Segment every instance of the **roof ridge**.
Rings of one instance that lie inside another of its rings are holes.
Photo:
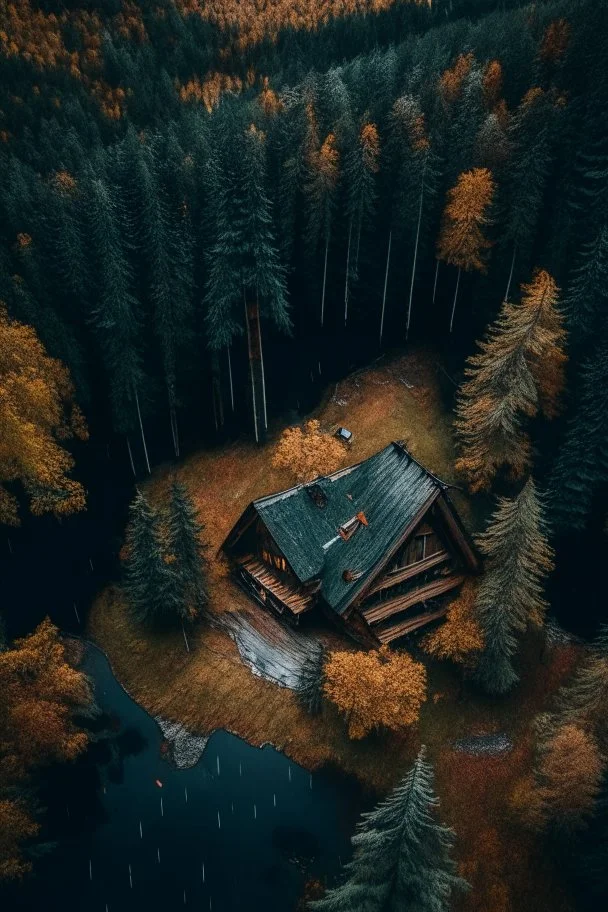
[[[418,460],[411,453],[403,440],[399,440],[395,441],[392,441],[392,445],[398,448],[428,476],[443,490],[456,486],[450,483],[445,481],[437,476]]]

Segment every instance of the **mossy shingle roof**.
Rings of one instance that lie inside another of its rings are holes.
[[[323,598],[339,614],[345,610],[364,583],[370,572],[399,540],[416,515],[429,500],[443,489],[443,484],[415,461],[400,443],[392,443],[383,450],[361,463],[315,481],[316,501],[325,500],[325,506],[319,505],[303,485],[255,501],[253,505],[301,582],[320,579]],[[340,534],[340,528],[362,512],[368,524],[359,523],[353,535],[345,541]],[[346,570],[352,578],[346,581],[343,576]]]

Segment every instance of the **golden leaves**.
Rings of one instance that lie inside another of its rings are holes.
[[[483,234],[482,228],[489,223],[487,212],[492,202],[496,187],[490,171],[485,168],[475,168],[460,175],[456,184],[448,193],[448,197],[437,247],[438,258],[467,271],[474,270],[486,272],[485,254],[492,244]]]
[[[457,598],[450,603],[445,620],[439,627],[426,635],[421,642],[421,647],[430,655],[438,659],[449,660],[467,667],[474,666],[477,655],[484,649],[484,637],[475,612],[475,604],[477,583],[470,579],[465,581]]]
[[[243,88],[243,83],[240,77],[218,72],[210,72],[202,82],[195,76],[183,85],[176,81],[176,87],[180,100],[185,103],[194,102],[202,103],[209,114],[217,106],[223,93],[239,94]]]
[[[529,439],[523,428],[524,419],[534,417],[540,409],[546,418],[553,418],[559,409],[559,397],[563,387],[565,363],[563,317],[558,306],[559,289],[551,276],[544,270],[536,270],[531,283],[522,285],[522,299],[520,304],[504,303],[498,319],[490,328],[486,339],[479,344],[480,352],[468,359],[464,383],[459,393],[456,427],[461,455],[455,466],[467,479],[472,492],[487,490],[499,469],[504,466],[513,480],[522,477],[530,466],[531,448]]]
[[[550,22],[546,29],[540,46],[539,55],[542,61],[556,63],[562,60],[565,55],[569,44],[571,32],[571,27],[567,20],[563,18],[559,18]]]
[[[30,499],[31,510],[36,516],[47,511],[59,516],[82,510],[86,504],[83,486],[67,476],[74,464],[71,455],[56,442],[76,436],[84,440],[88,435],[83,416],[73,402],[73,388],[67,369],[57,360],[49,357],[33,329],[10,319],[0,305],[0,520],[14,525],[18,521],[16,498],[2,486],[2,482],[21,482]]]
[[[298,426],[285,429],[274,451],[272,458],[272,467],[288,469],[299,482],[307,482],[322,474],[330,474],[342,465],[345,454],[345,449],[339,440],[332,435],[321,431],[319,420],[309,420],[302,428]]]
[[[88,742],[86,734],[75,727],[72,715],[88,708],[93,700],[90,684],[86,676],[68,664],[65,648],[59,637],[59,631],[47,618],[28,636],[15,642],[13,647],[0,652],[0,770],[4,785],[19,786],[36,767],[57,761],[72,760],[84,750]],[[19,878],[29,871],[31,866],[23,857],[20,847],[24,841],[36,836],[40,828],[33,819],[27,806],[18,799],[0,800],[0,880]]]
[[[464,81],[469,74],[473,65],[475,59],[473,53],[468,53],[459,55],[451,68],[446,69],[440,78],[439,87],[444,100],[451,105],[460,97]]]
[[[502,66],[498,60],[490,60],[486,66],[483,73],[482,86],[484,101],[488,109],[492,110],[499,101],[501,95],[503,84],[503,77]]]
[[[379,649],[368,652],[331,652],[325,666],[324,694],[346,715],[349,737],[353,739],[361,739],[374,729],[383,728],[395,731],[405,730],[418,720],[421,706],[426,701],[426,670],[422,664],[414,661],[409,654],[390,650],[386,645]]]
[[[380,143],[377,126],[369,121],[362,126],[359,139],[362,151],[363,162],[366,169],[372,173],[377,173],[379,169]]]
[[[538,784],[537,793],[541,821],[552,823],[561,829],[572,832],[584,826],[586,818],[592,811],[599,792],[603,769],[603,761],[598,747],[593,737],[582,728],[574,724],[565,724],[543,745],[537,771]]]

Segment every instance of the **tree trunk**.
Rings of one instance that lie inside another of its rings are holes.
[[[178,459],[180,455],[179,434],[178,430],[176,410],[174,404],[170,408],[171,425],[173,437],[175,454]]]
[[[135,397],[137,412],[145,458],[147,469],[149,474],[151,474],[151,471],[146,441],[143,427],[143,423],[141,413],[137,389],[135,387]]]
[[[267,421],[267,405],[266,398],[265,375],[263,353],[261,331],[261,324],[259,308],[258,293],[256,289],[256,314],[258,334],[259,362],[260,360],[262,387],[263,410],[264,422],[264,429],[266,430],[268,426]]]
[[[349,285],[350,258],[352,227],[352,216],[349,225],[346,265],[345,284],[344,301],[344,324],[347,325],[348,309]]]
[[[126,439],[128,452],[131,466],[134,477],[136,477],[136,473],[130,442],[128,435],[126,435]]]
[[[517,246],[518,245],[514,244],[511,265],[506,289],[504,299],[505,304],[508,299],[514,270],[514,266],[516,257]]]
[[[419,242],[419,238],[421,223],[421,218],[423,209],[424,187],[424,183],[426,164],[426,159],[423,170],[419,206],[418,218],[411,278],[406,328],[406,340],[408,340],[411,317],[412,304],[415,275]]]
[[[325,300],[326,284],[327,268],[328,254],[329,236],[328,232],[326,239],[324,262],[323,280],[322,293],[321,306],[321,310],[320,321],[322,327],[324,323],[324,310]]]
[[[250,323],[245,289],[243,287],[243,294],[245,310],[245,318],[247,338],[252,398],[252,402],[254,422],[254,430],[256,443],[259,443],[259,431],[256,402],[256,393],[254,371],[254,362],[252,346],[252,341],[250,327]]]
[[[392,229],[389,233],[389,238],[388,245],[383,294],[381,315],[379,339],[380,346],[382,341],[384,322],[386,297],[390,262],[392,239]]]
[[[232,373],[231,360],[230,347],[228,344],[227,349],[228,364],[229,382],[231,402],[231,408],[234,413],[234,403],[234,396],[233,377]]]
[[[458,270],[457,279],[454,297],[450,323],[450,333],[452,332],[457,300],[461,270],[460,267]]]
[[[437,282],[438,278],[439,260],[437,258],[436,263],[436,267],[434,280],[433,293],[432,301],[433,305],[435,303],[436,295]]]

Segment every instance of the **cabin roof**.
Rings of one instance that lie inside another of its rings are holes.
[[[372,571],[399,541],[424,506],[431,503],[447,486],[414,460],[401,443],[393,443],[361,463],[316,480],[255,501],[252,506],[261,518],[301,583],[320,578],[322,597],[339,615],[347,608]],[[363,515],[352,527],[357,514]]]

